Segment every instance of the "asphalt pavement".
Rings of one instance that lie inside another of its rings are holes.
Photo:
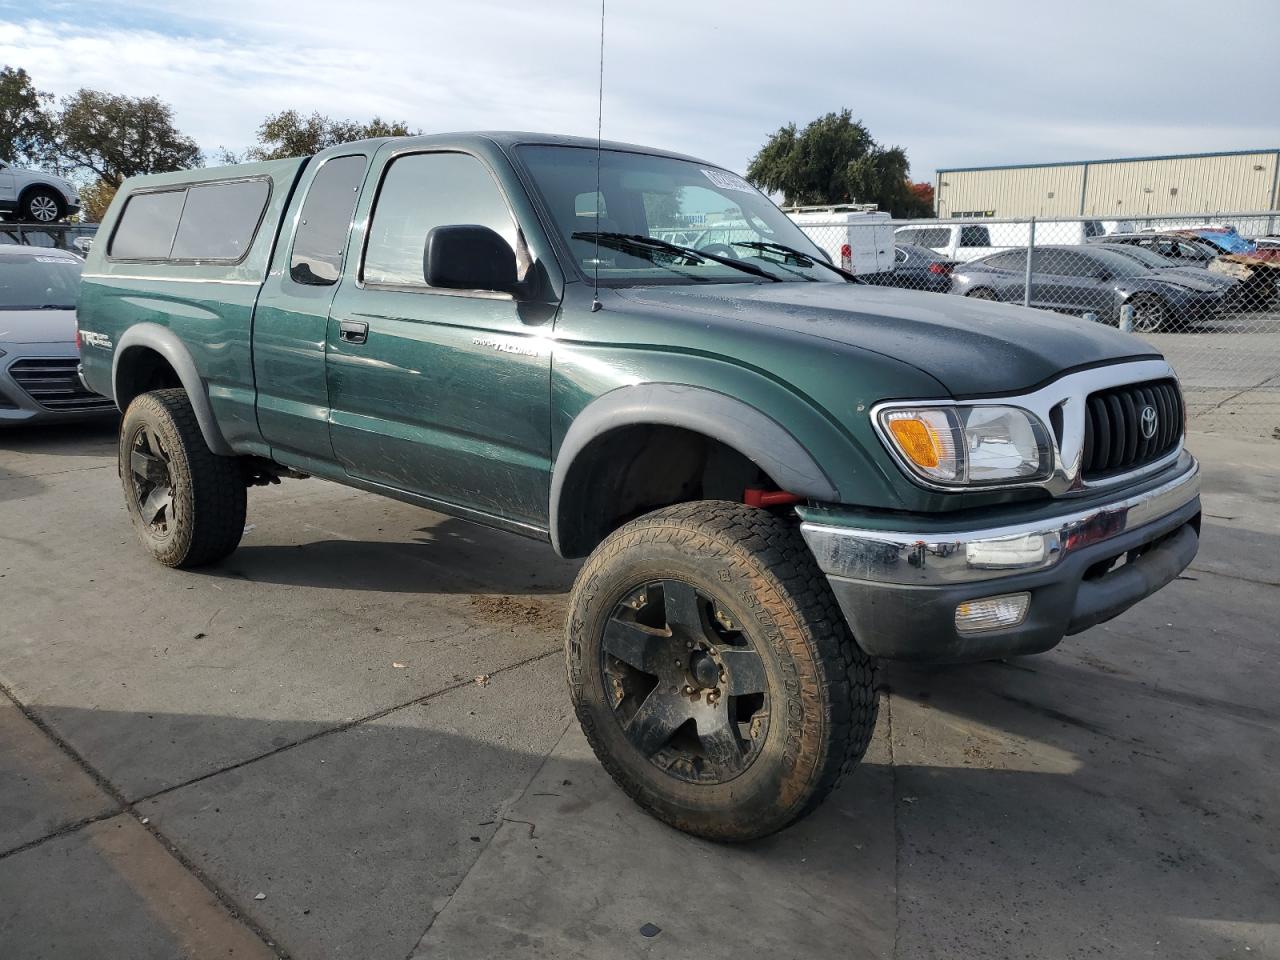
[[[538,544],[315,480],[253,490],[243,547],[214,569],[179,573],[152,563],[133,540],[118,488],[111,427],[76,427],[0,434],[0,958],[389,958],[884,958],[1061,957],[1280,958],[1280,566],[1280,442],[1194,434],[1190,445],[1206,465],[1205,526],[1200,557],[1183,578],[1133,610],[1040,656],[964,667],[887,669],[878,734],[863,765],[813,817],[763,842],[724,847],[683,836],[640,813],[596,764],[570,715],[561,654],[565,593],[577,569]]]

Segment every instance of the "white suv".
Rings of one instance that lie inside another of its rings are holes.
[[[17,168],[0,159],[0,213],[21,222],[51,223],[80,211],[80,199],[76,187],[64,178],[37,171]]]

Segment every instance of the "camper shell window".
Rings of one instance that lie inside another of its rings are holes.
[[[113,234],[108,252],[111,259],[132,260],[161,260],[168,257],[173,244],[186,194],[184,189],[136,194],[129,197],[119,223]]]
[[[232,181],[219,181],[135,194],[129,198],[111,240],[107,255],[114,260],[138,260],[168,262],[204,262],[239,263],[247,255],[261,223],[271,191],[270,181],[262,178]]]

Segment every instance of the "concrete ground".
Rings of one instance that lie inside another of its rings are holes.
[[[132,538],[118,489],[110,428],[73,428],[0,435],[0,958],[35,958],[584,958],[1280,957],[1280,567],[1280,442],[1192,437],[1207,470],[1202,554],[1183,579],[1125,615],[1038,657],[951,669],[888,668],[878,736],[858,772],[808,821],[763,842],[727,848],[691,839],[650,820],[616,789],[589,753],[567,709],[560,649],[566,589],[576,570],[536,544],[313,480],[253,491],[244,546],[220,567],[197,573],[172,572],[149,561]]]

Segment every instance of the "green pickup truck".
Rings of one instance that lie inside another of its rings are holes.
[[[689,833],[730,841],[764,836],[811,812],[863,755],[877,718],[877,659],[953,662],[1035,653],[1119,613],[1176,578],[1196,554],[1200,517],[1198,464],[1184,448],[1185,407],[1171,367],[1148,344],[1100,325],[1012,306],[864,285],[838,267],[749,182],[710,163],[642,147],[532,134],[490,133],[372,140],[331,148],[313,157],[133,178],[121,187],[87,259],[79,308],[82,380],[124,410],[118,453],[124,495],[141,543],[162,563],[184,568],[221,561],[243,536],[247,487],[296,475],[321,477],[548,542],[562,557],[587,557],[571,594],[565,653],[572,704],[597,756],[623,789],[652,814]],[[728,221],[735,239],[691,249],[660,238]]]

